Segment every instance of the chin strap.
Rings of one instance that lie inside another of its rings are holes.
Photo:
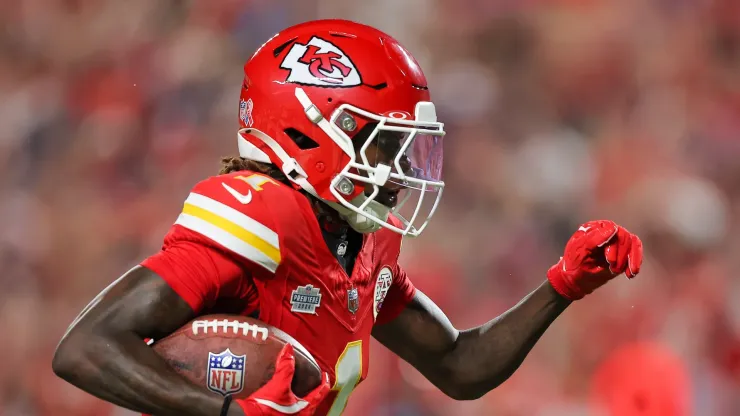
[[[379,230],[382,226],[377,222],[372,220],[358,212],[354,211],[334,202],[325,201],[325,203],[337,211],[344,220],[356,231],[360,233],[371,233]],[[372,200],[363,208],[363,212],[385,221],[388,219],[391,209],[377,201]],[[358,208],[364,204],[367,198],[363,193],[348,202]]]
[[[329,122],[316,107],[302,88],[298,87],[295,90],[295,96],[303,107],[306,115],[309,120],[320,128],[328,136],[349,156],[351,161],[355,159],[355,152],[351,142],[347,140],[340,135],[336,133]]]
[[[266,163],[271,163],[271,161],[265,153],[242,137],[242,134],[248,134],[260,140],[268,146],[282,162],[281,170],[290,181],[298,185],[307,192],[315,197],[319,198],[317,193],[313,186],[307,181],[308,175],[295,159],[290,157],[280,145],[273,138],[261,131],[253,128],[239,129],[238,136],[239,152],[241,157]]]

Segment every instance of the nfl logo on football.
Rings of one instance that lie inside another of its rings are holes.
[[[244,374],[244,367],[246,359],[246,355],[236,355],[227,349],[219,354],[209,352],[208,366],[207,371],[207,386],[209,390],[224,395],[232,394],[240,392],[243,388]]]

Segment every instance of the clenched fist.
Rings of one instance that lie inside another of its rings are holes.
[[[564,297],[570,300],[577,300],[582,298],[615,277],[623,273],[629,278],[633,278],[639,273],[643,257],[643,246],[640,238],[611,221],[604,220],[586,222],[575,232],[566,245],[564,254],[560,261],[549,269],[547,277],[554,289]]]

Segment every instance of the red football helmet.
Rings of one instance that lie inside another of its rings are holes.
[[[371,27],[345,20],[319,20],[296,25],[277,34],[260,47],[246,64],[240,103],[239,151],[242,157],[279,166],[293,184],[336,208],[355,230],[365,233],[384,227],[405,235],[416,236],[426,227],[438,204],[444,185],[441,180],[443,124],[437,121],[435,108],[431,101],[426,79],[415,59],[393,38]],[[390,208],[375,200],[381,188],[390,184],[396,189],[403,188],[405,194],[396,207]],[[437,193],[426,217],[419,215],[429,192]],[[413,189],[418,191],[414,206],[404,208],[405,218],[400,211],[410,199]],[[401,221],[389,221],[391,212]],[[367,152],[372,144],[381,150]]]

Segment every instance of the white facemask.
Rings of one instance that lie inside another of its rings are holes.
[[[333,140],[349,158],[350,162],[333,178],[329,190],[337,202],[324,201],[339,213],[342,218],[358,233],[371,233],[383,227],[405,236],[416,237],[422,232],[431,219],[440,201],[444,185],[441,179],[441,139],[444,135],[443,123],[437,122],[434,106],[431,102],[418,102],[412,119],[381,116],[365,111],[349,104],[343,104],[334,111],[329,119],[325,118],[313,104],[303,89],[297,86],[295,93],[308,118]],[[271,164],[269,156],[240,136],[246,132],[262,141],[275,153],[282,163],[278,163],[286,177],[308,193],[322,200],[308,180],[308,176],[302,167],[282,149],[276,141],[267,135],[253,128],[246,128],[239,131],[239,150],[242,157]],[[366,150],[381,130],[405,134],[399,149],[390,165],[372,163],[367,159]],[[353,143],[340,124],[342,114],[375,121],[377,125],[356,154]],[[408,194],[392,209],[375,200],[380,190],[388,181],[400,186]],[[361,194],[349,201],[338,189],[341,181],[350,181],[358,186],[370,186],[373,190],[372,195]],[[409,176],[402,170],[400,161],[405,154],[412,163],[413,176]],[[424,199],[431,200],[431,208],[422,213]],[[392,213],[400,225],[391,224],[389,218]],[[409,199],[412,191],[419,194],[415,202]],[[406,205],[410,215],[402,215],[401,210]],[[402,115],[400,111],[394,115]]]

